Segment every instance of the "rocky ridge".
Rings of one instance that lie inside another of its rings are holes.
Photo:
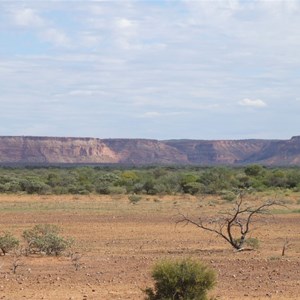
[[[162,141],[146,139],[109,139],[87,138],[59,137],[2,136],[0,139],[0,164],[104,164],[131,164],[135,165],[164,164],[182,164],[203,165],[207,166],[214,165],[233,165],[252,164],[257,163],[267,165],[300,165],[300,135],[287,140],[261,140],[257,139],[241,140],[172,140]]]

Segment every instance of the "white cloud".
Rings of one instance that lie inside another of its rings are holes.
[[[164,112],[152,111],[148,111],[150,112],[146,112],[138,116],[140,118],[158,118],[172,116],[176,116],[185,114],[185,112]]]
[[[76,113],[87,125],[82,134],[90,135],[92,130],[98,134],[119,136],[121,127],[123,136],[146,135],[149,127],[152,136],[203,137],[211,134],[211,138],[230,136],[257,136],[258,132],[272,133],[274,116],[285,113],[288,120],[282,128],[283,135],[288,135],[287,122],[293,130],[298,119],[289,117],[299,110],[300,101],[293,101],[290,106],[281,102],[283,97],[289,101],[297,98],[300,93],[300,82],[296,74],[300,66],[299,12],[300,0],[253,1],[231,0],[200,1],[196,0],[160,0],[160,4],[145,0],[134,1],[130,0],[73,1],[71,7],[69,1],[0,1],[0,37],[3,41],[0,57],[0,80],[7,83],[2,88],[1,108],[6,116],[15,115],[17,125],[25,107],[31,124],[37,116],[32,113],[39,107],[49,111],[49,116],[59,115],[63,121],[51,129],[44,127],[44,135],[63,127],[68,136],[74,126],[70,116],[63,113],[69,111]],[[257,122],[237,133],[237,119],[231,117],[239,114],[242,107],[257,112]],[[100,123],[94,112],[107,112],[107,118]],[[117,113],[129,116],[126,120],[110,116]],[[2,121],[3,128],[13,126],[12,120]],[[107,121],[108,132],[101,131]],[[157,122],[164,125],[164,130],[156,126]],[[15,109],[21,103],[20,112]],[[69,119],[70,127],[64,126]],[[176,122],[176,115],[182,123]],[[211,126],[208,132],[207,121]],[[153,120],[153,126],[148,125]]]
[[[84,97],[102,96],[107,96],[110,94],[106,92],[101,90],[88,90],[82,89],[84,90],[73,90],[61,96],[67,96]]]
[[[71,91],[69,94],[69,95],[74,96],[91,96],[95,95],[95,91],[91,90],[73,90],[75,91]]]
[[[101,41],[102,40],[100,36],[92,33],[90,32],[84,32],[80,34],[81,45],[84,47],[94,47],[98,45]]]
[[[68,46],[70,45],[70,41],[67,35],[62,31],[58,29],[54,28],[50,28],[43,30],[40,35],[45,40],[57,46],[64,46],[62,47]]]
[[[122,29],[124,29],[133,28],[134,26],[134,22],[130,20],[125,18],[120,18],[122,19],[118,19],[116,22],[117,26]]]
[[[56,28],[56,25],[53,26],[52,21],[46,19],[41,17],[39,12],[35,9],[29,8],[16,8],[14,7],[9,9],[9,13],[14,25],[25,29],[34,30],[34,34],[36,34],[41,39],[49,42],[57,46],[61,46],[65,47],[70,45],[70,40],[63,30]]]
[[[190,12],[190,21],[195,24],[210,23],[213,21],[213,26],[218,26],[218,24],[222,24],[228,22],[240,8],[240,0],[224,0],[204,1],[186,0],[182,0]]]
[[[242,100],[237,103],[242,106],[253,107],[260,108],[265,107],[268,105],[265,102],[260,99],[252,99],[246,98]]]
[[[300,8],[300,4],[298,0],[279,0],[273,1],[259,0],[258,2],[261,6],[264,9],[268,12],[274,15],[282,15],[283,12],[292,13],[296,13],[298,12]]]
[[[43,26],[44,22],[42,18],[40,17],[36,11],[30,8],[23,8],[25,9],[20,9],[12,12],[12,17],[15,24],[22,27],[38,27]]]
[[[120,47],[122,50],[122,48],[128,50],[139,50],[143,49],[143,45],[139,44],[138,39],[139,41],[138,31],[139,27],[137,21],[126,18],[117,18],[115,21],[114,27],[115,39],[117,43]]]
[[[152,112],[147,112],[141,115],[142,118],[153,118],[160,117],[163,115],[159,112],[154,111]]]

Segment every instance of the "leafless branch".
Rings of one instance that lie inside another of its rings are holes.
[[[282,248],[282,256],[286,255],[285,254],[285,252],[289,247],[291,245],[289,240],[286,238]]]
[[[243,246],[250,231],[250,228],[253,222],[255,217],[259,215],[270,213],[270,208],[274,206],[283,205],[277,201],[269,201],[255,207],[244,204],[244,193],[239,193],[237,200],[234,205],[232,210],[226,214],[221,217],[215,218],[211,218],[206,221],[200,218],[196,221],[192,218],[184,214],[180,213],[179,214],[180,219],[175,224],[182,223],[185,225],[191,224],[199,228],[199,229],[214,233],[222,238],[232,246],[235,250],[241,251],[244,249]]]
[[[12,270],[13,274],[16,274],[17,268],[24,265],[21,259],[22,254],[22,250],[20,249],[18,249],[14,251],[14,253],[12,263]]]
[[[71,262],[74,267],[76,271],[78,271],[82,265],[81,258],[82,258],[82,254],[81,254],[77,252],[70,254]]]

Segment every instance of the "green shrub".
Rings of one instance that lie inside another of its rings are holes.
[[[19,244],[19,240],[13,236],[10,232],[4,232],[4,234],[0,236],[0,248],[3,254],[4,255],[10,251],[16,248]]]
[[[193,195],[201,193],[205,190],[205,188],[203,184],[198,182],[190,182],[188,183],[187,183],[182,186],[183,192],[189,194]]]
[[[183,259],[185,260],[173,261],[166,260],[156,263],[152,272],[152,277],[155,282],[154,288],[148,288],[144,291],[147,296],[144,300],[204,300],[208,299],[206,292],[214,287],[216,280],[215,272],[201,263],[190,259]]]
[[[23,232],[23,236],[27,243],[28,247],[28,251],[31,253],[43,252],[47,255],[55,255],[57,256],[70,247],[73,241],[70,239],[66,239],[58,234],[60,230],[57,226],[49,224],[41,224],[33,227],[32,229],[26,230]]]
[[[250,165],[246,167],[244,171],[246,175],[251,176],[255,176],[253,177],[260,175],[263,171],[263,167],[260,165]]]
[[[226,201],[231,202],[237,198],[237,196],[234,192],[228,191],[222,191],[222,193],[221,191],[222,199]]]
[[[258,239],[256,238],[247,238],[245,242],[247,246],[248,246],[254,249],[258,249],[260,245],[260,243]]]
[[[21,187],[23,191],[25,191],[29,194],[50,194],[51,190],[51,187],[49,186],[40,179],[40,178],[29,177],[25,179],[24,178],[21,182],[20,180],[20,187]]]
[[[118,195],[126,194],[126,189],[124,187],[118,186],[111,186],[109,187],[108,188],[108,193],[112,195],[115,195],[120,194]]]
[[[68,188],[59,186],[56,186],[52,188],[52,193],[57,195],[68,194]]]
[[[244,240],[244,244],[247,246],[252,248],[253,249],[258,249],[260,245],[260,243],[258,239],[256,238],[247,238]],[[235,242],[240,243],[241,239],[240,238],[235,240],[237,241]]]
[[[134,195],[129,195],[128,198],[130,202],[130,203],[135,204],[137,204],[142,198],[141,196],[133,194]]]

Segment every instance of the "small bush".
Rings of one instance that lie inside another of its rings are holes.
[[[176,261],[171,261],[167,260],[159,262],[155,265],[152,273],[152,277],[155,282],[154,288],[148,288],[144,291],[147,296],[144,300],[184,300],[182,299],[191,300],[208,300],[207,291],[214,287],[216,280],[215,272],[199,262],[188,259],[184,260]]]
[[[236,194],[230,191],[223,191],[222,194],[222,199],[226,201],[231,202],[237,198]]]
[[[57,226],[49,224],[41,224],[33,227],[32,229],[26,230],[23,232],[23,236],[27,243],[28,247],[28,251],[31,253],[43,252],[47,255],[55,255],[57,256],[70,247],[73,241],[60,236],[59,233],[60,229]]]
[[[252,248],[253,249],[258,249],[260,245],[260,243],[258,239],[256,238],[246,238],[244,242],[245,245]],[[241,239],[240,238],[235,240],[237,241],[235,242],[240,243]]]
[[[254,249],[258,249],[260,245],[260,243],[258,239],[256,238],[247,238],[245,242],[247,246],[248,246]]]
[[[4,232],[4,234],[0,236],[0,248],[3,254],[4,255],[10,251],[16,248],[19,244],[19,240],[13,236],[10,232]]]
[[[121,195],[126,194],[126,189],[124,187],[116,186],[110,186],[108,189],[108,193],[112,195],[117,195],[117,194]]]
[[[129,195],[128,198],[130,202],[130,203],[135,204],[137,204],[142,198],[141,196],[133,194],[134,195]]]

